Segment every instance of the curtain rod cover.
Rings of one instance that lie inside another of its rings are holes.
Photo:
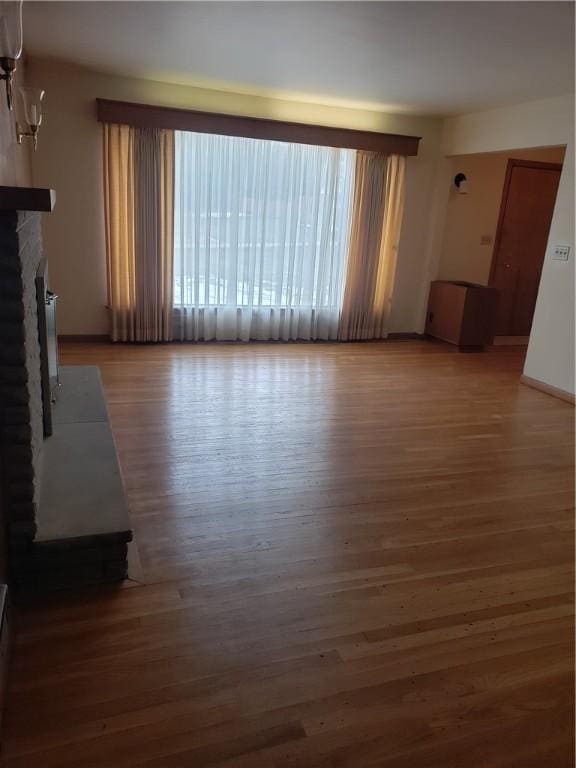
[[[392,154],[407,156],[417,155],[420,137],[375,132],[309,124],[191,110],[103,99],[96,99],[97,117],[100,122],[122,124],[143,128],[160,128],[249,138],[371,151],[387,155]]]

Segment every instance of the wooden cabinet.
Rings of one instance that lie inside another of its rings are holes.
[[[493,288],[477,284],[457,281],[433,281],[431,285],[425,331],[427,335],[455,344],[462,350],[477,350],[493,342],[496,314],[498,303],[498,291]]]

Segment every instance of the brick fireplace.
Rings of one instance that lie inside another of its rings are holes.
[[[42,255],[41,232],[41,214],[37,211],[0,210],[0,332],[3,342],[0,348],[1,427],[0,438],[3,472],[3,489],[7,512],[7,535],[9,551],[24,551],[33,540],[36,532],[36,511],[39,500],[43,453],[43,416],[36,288],[35,279]],[[47,195],[44,210],[52,207],[52,196]]]
[[[6,542],[11,588],[23,593],[124,579],[127,574],[127,546],[132,537],[125,496],[98,368],[75,366],[62,369],[63,384],[53,407],[54,435],[45,438],[42,380],[41,346],[36,279],[42,256],[41,215],[52,211],[55,197],[51,190],[0,187],[0,400],[1,507],[5,518]]]

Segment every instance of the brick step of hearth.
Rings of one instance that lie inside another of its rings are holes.
[[[121,580],[127,577],[128,544],[131,538],[130,532],[41,543],[33,543],[29,550],[14,554],[12,558],[13,578],[13,586],[20,593],[35,593],[56,589],[62,589]]]
[[[128,507],[99,371],[94,366],[66,366],[59,370],[60,385],[52,412],[53,434],[44,441],[42,476],[36,518],[36,535],[30,545],[13,556],[12,563],[15,585],[22,591],[41,591],[122,580],[127,575],[127,545],[132,536]]]

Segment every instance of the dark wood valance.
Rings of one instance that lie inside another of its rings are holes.
[[[99,122],[125,124],[140,127],[160,128],[279,141],[364,150],[408,156],[417,155],[420,137],[392,134],[249,117],[174,108],[101,99],[97,99],[97,114]]]

